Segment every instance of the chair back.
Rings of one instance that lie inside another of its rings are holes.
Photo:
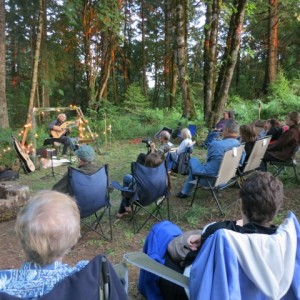
[[[69,182],[71,186],[72,193],[76,200],[80,211],[81,218],[87,217],[93,214],[101,208],[106,206],[110,206],[108,188],[108,166],[107,164],[98,169],[94,174],[86,174],[78,169],[69,166],[68,172]]]
[[[300,229],[298,221],[293,213],[289,213],[288,216],[278,228],[275,233],[271,235],[265,234],[244,234],[225,229],[218,230],[206,240],[195,260],[192,265],[190,276],[190,299],[233,299],[233,298],[246,300],[259,299],[263,300],[272,299],[282,299],[286,300],[299,299],[300,291],[299,281],[300,279],[299,271],[300,255]]]
[[[134,161],[131,166],[132,174],[135,180],[136,184],[136,190],[135,194],[133,198],[144,206],[146,206],[152,203],[160,197],[168,195],[168,180],[167,167],[165,162],[161,163],[158,167],[153,168],[142,165]]]
[[[271,136],[266,136],[256,140],[252,150],[243,170],[243,174],[254,170],[260,167],[261,161],[267,149],[271,139]]]
[[[214,186],[218,187],[216,186],[226,185],[235,175],[240,162],[245,145],[241,144],[239,147],[235,147],[225,152],[220,166],[216,181],[215,182]]]
[[[197,126],[193,124],[189,124],[191,125],[188,125],[188,128],[190,131],[193,138],[196,134],[197,130]]]
[[[56,283],[52,290],[48,293],[37,298],[42,300],[65,299],[63,300],[90,299],[102,299],[106,300],[115,299],[129,299],[123,284],[111,263],[102,255],[98,255],[87,264],[84,268],[64,278],[60,281]],[[0,292],[0,300],[12,300],[29,299],[27,298],[22,298],[3,293]],[[29,289],[33,287],[28,284]],[[107,289],[103,288],[108,285]]]

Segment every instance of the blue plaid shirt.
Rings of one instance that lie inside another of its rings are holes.
[[[64,278],[80,270],[87,265],[88,261],[80,261],[73,267],[68,266],[70,265],[65,264],[60,261],[57,261],[49,265],[44,266],[31,262],[24,263],[22,267],[18,270],[14,269],[10,270],[0,270],[0,291],[15,296],[28,299],[34,299],[47,293],[51,291],[55,284]]]

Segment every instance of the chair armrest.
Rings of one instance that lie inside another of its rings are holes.
[[[174,283],[186,289],[189,289],[189,278],[178,272],[173,270],[170,268],[161,264],[142,252],[134,252],[130,253],[127,253],[123,256],[126,261],[135,266],[154,274],[158,276]]]
[[[134,192],[133,190],[128,188],[129,187],[124,187],[121,185],[116,181],[112,181],[111,184],[115,189],[125,192],[133,193]]]
[[[197,173],[192,173],[192,175],[196,177],[211,178],[217,178],[219,177],[214,174],[200,173],[195,172]]]

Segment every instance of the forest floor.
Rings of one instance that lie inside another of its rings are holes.
[[[124,253],[142,250],[143,244],[152,224],[151,222],[137,234],[133,234],[132,225],[128,222],[129,218],[116,219],[116,215],[120,199],[120,195],[115,189],[111,194],[113,231],[113,241],[109,242],[102,239],[94,233],[90,232],[80,239],[76,247],[65,257],[65,261],[71,265],[75,264],[78,260],[87,259],[91,259],[96,255],[103,252],[113,264],[122,261]],[[209,222],[223,220],[219,212],[215,202],[208,190],[198,191],[193,207],[190,206],[190,199],[179,199],[174,196],[179,191],[186,177],[178,176],[172,176],[172,192],[170,196],[170,213],[171,221],[177,224],[184,230],[199,229]],[[124,142],[106,146],[103,150],[109,151],[97,157],[97,161],[100,165],[104,163],[109,163],[109,172],[111,180],[117,180],[121,182],[122,176],[130,170],[130,162],[134,160],[138,153],[146,149],[138,143]],[[25,259],[24,254],[16,237],[14,230],[15,221],[13,219],[0,223],[0,269],[19,268]],[[300,214],[300,198],[299,196],[300,188],[295,182],[292,172],[288,171],[282,178],[285,189],[285,202],[274,222],[278,225],[286,215],[289,210],[293,211],[299,218]],[[43,189],[49,189],[59,177],[55,178],[51,177],[46,180],[42,179],[45,174],[49,173],[49,169],[44,170],[42,169],[27,175],[20,174],[19,183],[28,185],[33,193],[38,190]],[[144,299],[139,293],[137,289],[137,285],[139,270],[134,267],[129,265],[129,294],[132,299]],[[227,203],[233,199],[239,199],[239,188],[235,187],[231,187],[219,193],[219,199],[223,204]],[[236,219],[240,218],[239,203],[230,207],[226,213],[225,219]],[[65,166],[55,168],[55,170],[63,174],[67,168]],[[195,149],[194,155],[199,155],[199,149]],[[201,150],[201,159],[206,154]]]

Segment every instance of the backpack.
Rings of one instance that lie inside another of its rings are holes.
[[[1,170],[0,173],[0,181],[8,181],[15,180],[19,178],[19,173],[8,168],[8,169]]]
[[[188,175],[189,173],[190,168],[189,166],[190,154],[189,152],[185,152],[180,154],[179,155],[176,161],[174,161],[172,168],[172,172],[177,173],[183,175]]]

